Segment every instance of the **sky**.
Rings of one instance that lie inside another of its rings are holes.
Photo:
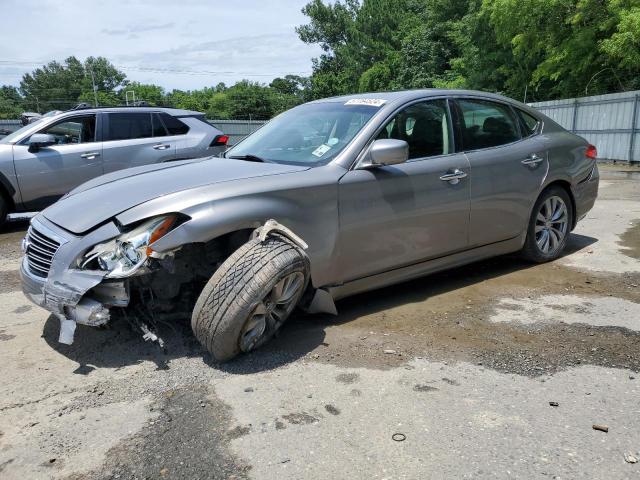
[[[234,1],[200,0],[0,0],[0,10],[2,14],[0,69],[0,84],[18,85],[22,75],[51,60],[61,61],[72,55],[82,60],[88,56],[104,56],[124,72],[130,80],[161,85],[166,89],[192,89],[215,85],[220,82],[231,84],[244,78],[268,84],[273,78],[288,74],[307,75],[311,73],[311,58],[320,55],[320,47],[301,43],[294,29],[308,20],[300,11],[309,0],[238,0]]]

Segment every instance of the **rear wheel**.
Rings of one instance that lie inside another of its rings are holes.
[[[572,203],[566,190],[558,186],[553,186],[542,192],[534,206],[528,226],[527,236],[522,252],[525,259],[538,263],[544,263],[558,258],[564,249],[570,232],[573,219]]]
[[[251,240],[240,248],[225,261],[209,281],[199,297],[192,315],[192,327],[195,335],[217,361],[229,360],[242,352],[250,352],[269,341],[290,315],[299,301],[306,287],[309,275],[309,262],[302,250],[281,237],[273,236],[262,242],[258,239]]]
[[[6,200],[0,192],[0,229],[5,224],[9,211],[8,205]]]

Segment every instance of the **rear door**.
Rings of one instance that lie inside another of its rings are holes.
[[[77,186],[103,173],[102,142],[100,142],[96,114],[82,114],[78,113],[60,120],[37,131],[37,133],[51,134],[56,138],[57,144],[31,152],[28,145],[28,139],[13,147],[15,168],[23,203],[23,208],[27,210],[41,210]]]
[[[455,151],[448,108],[446,99],[436,99],[415,103],[405,108],[389,121],[378,135],[378,139],[389,138],[405,140],[409,145],[409,159],[406,163],[369,169],[356,169],[348,172],[340,179],[339,190],[340,240],[339,244],[341,281],[347,281],[386,271],[464,250],[468,243],[469,201],[469,164],[464,154]]]
[[[153,112],[110,112],[104,114],[105,136],[104,134],[103,150],[104,172],[107,173],[121,169],[173,160],[176,156],[176,139],[169,136],[165,127],[157,113]]]
[[[470,186],[470,247],[485,245],[513,238],[521,234],[527,225],[532,207],[548,170],[547,154],[545,144],[534,131],[525,132],[520,116],[509,104],[480,98],[457,98],[456,121],[465,153],[469,160],[472,179]]]

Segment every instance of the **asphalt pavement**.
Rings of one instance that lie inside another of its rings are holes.
[[[123,324],[115,323],[104,329],[78,328],[74,346],[57,344],[58,320],[26,301],[19,289],[18,264],[27,221],[15,219],[0,234],[0,358],[2,388],[0,398],[0,479],[213,478],[298,479],[357,478],[380,479],[498,478],[640,478],[640,430],[640,179],[632,170],[604,166],[599,198],[594,209],[572,234],[564,257],[553,263],[534,266],[508,255],[340,301],[338,317],[296,314],[275,341],[259,351],[224,365],[215,364],[192,336],[187,320],[162,327],[168,348],[165,354]]]

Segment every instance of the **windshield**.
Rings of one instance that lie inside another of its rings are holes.
[[[27,125],[22,127],[8,135],[0,140],[0,144],[13,143],[15,139],[19,137],[21,134],[30,129],[34,126],[42,122],[42,119],[39,119]]]
[[[256,157],[265,161],[288,164],[313,166],[326,164],[338,155],[378,110],[376,106],[354,104],[350,105],[340,102],[328,102],[301,105],[280,115],[226,153],[226,157]]]

